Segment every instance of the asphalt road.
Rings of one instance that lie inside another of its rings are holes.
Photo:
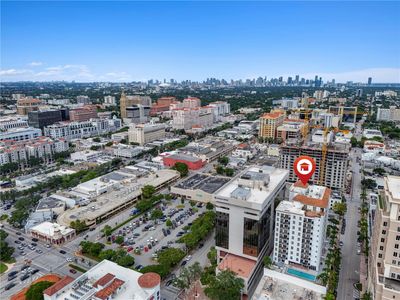
[[[352,163],[352,168],[353,174],[351,194],[347,201],[346,226],[345,234],[340,237],[344,244],[342,248],[342,255],[341,270],[339,279],[337,300],[348,300],[353,299],[353,284],[359,281],[360,261],[360,257],[357,253],[357,232],[358,228],[357,224],[360,217],[358,209],[360,207],[361,181],[360,166],[356,159],[361,156],[361,149],[352,149],[350,155]]]
[[[6,240],[10,246],[16,247],[13,257],[14,255],[16,262],[12,268],[0,276],[0,299],[6,299],[18,291],[27,286],[33,281],[43,275],[53,272],[62,275],[68,275],[76,278],[80,273],[73,274],[69,272],[70,267],[68,266],[71,262],[67,262],[67,258],[72,258],[72,264],[73,263],[87,269],[89,268],[89,263],[83,262],[74,256],[74,253],[63,247],[55,247],[47,248],[44,242],[38,241],[35,250],[29,250],[26,246],[24,250],[26,255],[22,256],[18,247],[21,244],[15,244],[15,240],[18,240],[18,238],[23,237],[24,239],[23,243],[30,244],[32,241],[32,237],[8,225],[4,225],[4,230],[9,234]],[[26,260],[31,261],[30,265],[32,269],[37,269],[40,271],[22,282],[20,280],[21,273],[19,272],[17,276],[18,277],[11,281],[7,281],[7,273],[11,271],[20,271],[21,267],[26,264]],[[11,282],[14,282],[18,284],[7,292],[3,288]],[[67,254],[63,254],[59,252],[62,248]],[[36,253],[39,248],[43,253]],[[16,235],[18,231],[21,235]]]

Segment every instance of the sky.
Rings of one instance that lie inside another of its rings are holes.
[[[92,1],[47,1],[41,2],[1,1],[1,51],[0,74],[2,81],[32,80],[37,81],[65,80],[86,81],[126,81],[156,79],[203,80],[210,77],[232,79],[264,77],[294,76],[298,74],[302,77],[309,78],[319,75],[325,80],[366,82],[368,77],[372,77],[374,82],[400,82],[400,2],[346,1],[336,2],[320,1],[234,2],[180,1],[176,2]]]

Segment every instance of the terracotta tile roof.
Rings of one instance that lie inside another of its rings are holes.
[[[115,278],[115,275],[110,273],[108,273],[96,281],[93,285],[93,287],[104,286],[108,283]]]
[[[329,204],[329,200],[331,192],[331,189],[327,188],[325,188],[325,190],[324,194],[321,199],[318,199],[299,194],[294,197],[293,199],[306,205],[308,205],[323,208],[327,208]]]
[[[229,253],[223,258],[223,259],[219,265],[218,264],[218,269],[222,271],[228,269],[240,276],[244,278],[249,278],[256,264],[256,261],[242,257]]]
[[[43,294],[50,296],[54,295],[54,294],[69,284],[74,281],[74,278],[73,278],[69,276],[66,276],[50,287],[43,291]]]
[[[160,284],[161,280],[161,278],[159,274],[153,272],[149,272],[144,274],[139,277],[138,282],[139,286],[146,289],[153,288]]]
[[[109,284],[109,285],[97,292],[96,291],[95,297],[99,298],[100,299],[106,299],[110,296],[120,287],[126,282],[120,279],[116,278]]]

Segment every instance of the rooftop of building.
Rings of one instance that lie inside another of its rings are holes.
[[[275,193],[284,183],[288,176],[289,172],[286,170],[268,166],[252,166],[243,171],[218,191],[215,196],[219,198],[223,198],[228,199],[232,198],[232,195],[241,196],[246,196],[244,201],[262,205],[265,201],[270,199]],[[253,183],[258,180],[257,184]]]
[[[230,181],[230,178],[215,176],[211,176],[198,173],[194,175],[176,185],[175,187],[183,189],[190,189],[192,190],[199,189],[207,193],[212,194],[222,187],[223,186],[228,182]]]
[[[290,187],[290,192],[295,194],[292,200],[294,200],[306,205],[324,208],[327,208],[329,205],[329,201],[331,194],[331,189],[323,186],[315,185],[305,185],[297,182]]]
[[[41,210],[58,208],[63,207],[65,206],[65,202],[62,201],[58,199],[50,197],[45,197],[47,198],[42,198],[39,202],[36,208],[36,210]]]
[[[269,112],[271,113],[266,113],[261,116],[261,118],[266,119],[275,119],[280,117],[284,115],[283,113],[279,112],[271,112],[273,113]]]
[[[74,278],[73,278],[69,276],[65,276],[59,281],[45,290],[44,289],[43,294],[50,296],[52,296],[60,290],[62,289],[69,284],[74,281]]]
[[[173,154],[166,157],[167,158],[177,160],[182,160],[190,162],[196,162],[201,161],[201,159],[197,157],[186,154],[180,153],[178,154]]]
[[[175,178],[179,178],[179,173],[174,170],[165,169],[163,170],[159,170],[153,173],[150,173],[143,171],[134,170],[134,172],[140,173],[147,176],[144,176],[135,178],[129,182],[124,183],[118,187],[96,197],[95,201],[91,202],[89,206],[76,207],[66,211],[61,215],[59,216],[57,221],[61,224],[70,224],[70,222],[77,219],[84,220],[88,220],[92,221],[99,217],[104,215],[122,205],[141,194],[141,189],[145,184],[150,184],[157,187]]]
[[[275,271],[274,270],[264,269],[264,276],[261,278],[253,296],[253,300],[277,300],[300,299],[304,299],[323,300],[326,293],[326,288],[322,286],[303,279],[286,274]]]
[[[256,264],[256,261],[246,258],[229,253],[225,255],[223,259],[218,266],[218,269],[221,271],[227,270],[227,269],[233,272],[239,276],[243,278],[248,279],[252,273],[254,268]]]
[[[109,299],[109,297],[118,300],[134,299],[137,300],[147,300],[154,294],[160,283],[160,278],[158,274],[152,273],[143,274],[131,269],[122,267],[115,263],[107,260],[103,260],[85,273],[75,279],[69,280],[65,282],[67,284],[59,284],[59,286],[54,285],[50,288],[55,300],[62,300],[66,298],[71,299],[77,299],[77,295],[83,294],[87,300],[92,297],[102,299]],[[63,293],[55,294],[63,288],[65,288]]]
[[[31,230],[49,236],[53,236],[58,233],[65,235],[72,233],[75,230],[73,229],[56,223],[48,222],[47,221],[32,227]]]
[[[388,190],[392,197],[394,199],[400,202],[400,176],[396,176],[388,175],[385,179],[386,181]]]

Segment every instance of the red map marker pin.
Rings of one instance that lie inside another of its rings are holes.
[[[294,171],[304,185],[306,185],[308,181],[311,177],[315,171],[316,165],[314,159],[308,156],[300,156],[295,160],[294,165]]]

